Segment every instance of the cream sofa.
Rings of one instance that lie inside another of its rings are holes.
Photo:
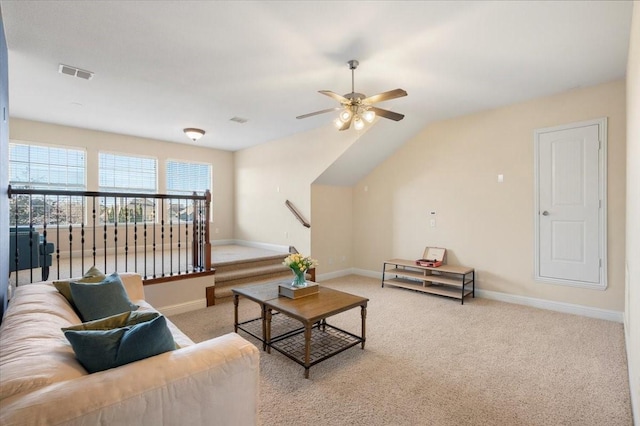
[[[171,322],[167,322],[179,349],[89,375],[77,360],[61,329],[81,322],[73,308],[50,282],[20,286],[14,293],[0,327],[0,425],[17,425],[252,425],[257,423],[257,405],[259,381],[259,352],[254,345],[234,333],[195,344]],[[142,282],[139,275],[129,273],[120,275],[129,297],[142,310],[154,310],[145,300]]]

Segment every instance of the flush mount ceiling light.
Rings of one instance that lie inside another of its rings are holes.
[[[364,94],[355,92],[354,85],[354,72],[360,63],[356,60],[347,61],[352,74],[352,92],[342,96],[328,90],[321,90],[320,93],[330,97],[340,102],[341,106],[327,109],[295,117],[299,119],[334,111],[339,111],[339,117],[333,121],[335,125],[339,130],[346,130],[352,126],[357,130],[364,129],[365,123],[372,123],[377,115],[378,116],[396,121],[402,120],[404,115],[400,114],[373,106],[375,103],[406,96],[408,94],[402,89],[396,89],[368,97]]]
[[[194,128],[186,128],[183,130],[186,135],[195,142],[196,141],[202,137],[205,133],[205,131],[200,129]]]

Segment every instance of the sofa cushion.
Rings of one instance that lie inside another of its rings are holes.
[[[86,283],[98,283],[102,281],[106,278],[106,275],[93,265],[81,278],[75,278],[67,280],[61,281],[53,281],[53,284],[56,288],[68,301],[75,310],[75,304],[74,304],[70,288],[70,282],[72,281]]]
[[[71,344],[77,358],[89,373],[101,371],[167,352],[175,349],[175,343],[167,325],[164,316],[158,315],[153,319],[130,326],[121,327],[108,330],[101,329],[77,330],[65,329],[64,334]]]
[[[87,284],[71,281],[70,288],[73,301],[84,322],[90,321],[137,309],[138,305],[133,304],[128,297],[123,284],[117,272],[112,274],[99,283],[91,284]]]

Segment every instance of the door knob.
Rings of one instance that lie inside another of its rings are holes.
[[[543,217],[544,216],[548,216],[549,214],[549,212],[545,210],[545,211],[542,212]]]

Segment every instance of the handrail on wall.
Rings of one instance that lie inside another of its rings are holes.
[[[304,219],[300,213],[295,207],[289,200],[285,200],[285,204],[302,225],[307,228],[310,228],[310,223]]]

